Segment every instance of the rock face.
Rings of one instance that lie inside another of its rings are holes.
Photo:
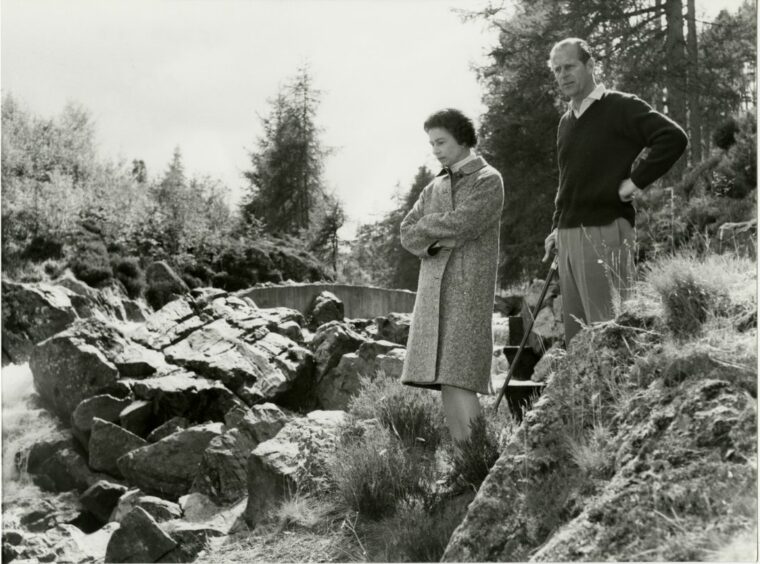
[[[35,387],[42,398],[62,420],[68,420],[76,407],[83,400],[107,390],[117,382],[119,376],[117,369],[98,348],[82,341],[70,332],[66,331],[44,341],[33,350],[30,361],[30,365],[34,378]]]
[[[163,532],[154,519],[141,508],[135,507],[121,522],[121,527],[114,532],[108,543],[104,561],[117,563],[128,562],[156,562],[163,556],[175,548],[177,544],[170,536]]]
[[[148,301],[155,309],[159,309],[173,300],[189,292],[188,286],[173,270],[165,261],[158,261],[150,264],[146,269],[145,274],[147,286],[146,297]]]
[[[132,451],[118,459],[118,467],[129,483],[135,485],[147,493],[152,493],[161,497],[173,500],[188,492],[199,469],[205,451],[212,439],[222,434],[223,425],[218,422],[189,428],[169,436],[157,442]]]
[[[70,297],[71,293],[63,288],[44,284],[23,284],[2,280],[2,337],[3,365],[11,362],[19,364],[29,360],[34,345],[50,337],[63,330],[78,318]]]
[[[646,322],[601,325],[581,332],[574,338],[568,353],[556,357],[543,394],[512,437],[473,501],[463,522],[452,534],[443,561],[591,561],[648,558],[660,561],[703,560],[693,540],[707,530],[720,529],[726,537],[746,529],[746,500],[756,496],[756,402],[751,394],[756,382],[754,353],[734,356],[732,366],[718,363],[693,344],[671,351],[661,345],[661,332],[639,330]],[[579,422],[579,413],[588,413],[590,422]]]
[[[344,306],[343,302],[330,292],[324,291],[315,297],[307,312],[308,325],[311,330],[315,330],[320,326],[331,321],[344,321]]]
[[[338,431],[345,418],[345,411],[313,411],[306,417],[291,421],[273,438],[258,445],[248,457],[248,501],[245,514],[246,521],[253,526],[266,515],[267,511],[290,491],[295,491],[299,467],[308,461],[309,455],[322,459],[334,450]]]
[[[337,366],[344,354],[355,352],[366,339],[351,329],[347,325],[336,321],[321,326],[315,334],[309,345],[314,354],[316,368],[317,382],[333,368]]]

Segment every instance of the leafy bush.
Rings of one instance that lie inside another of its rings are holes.
[[[360,381],[360,393],[349,402],[348,411],[358,419],[376,419],[407,446],[420,446],[432,451],[441,443],[444,424],[441,406],[436,395],[428,391],[409,387],[380,371],[374,379],[363,377]]]
[[[400,443],[384,427],[375,427],[355,437],[350,430],[341,437],[336,452],[327,465],[328,472],[346,505],[367,517],[375,519],[392,514],[400,501],[423,491],[425,474],[412,461]]]
[[[96,239],[89,239],[80,242],[75,246],[74,255],[70,260],[69,266],[76,277],[93,287],[103,286],[113,278],[113,272],[110,262],[108,253],[103,242]]]
[[[138,257],[117,257],[112,260],[111,265],[115,276],[124,286],[130,298],[135,299],[141,295],[145,287],[145,281],[144,274],[140,266]]]
[[[477,489],[486,478],[491,468],[498,458],[500,453],[499,435],[502,429],[493,419],[487,419],[483,414],[470,422],[470,435],[466,440],[456,442],[452,455],[453,472],[459,480]]]

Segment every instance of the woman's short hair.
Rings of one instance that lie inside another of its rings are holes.
[[[451,108],[446,108],[430,115],[424,122],[424,130],[427,131],[434,128],[442,128],[449,132],[459,144],[472,148],[477,145],[477,138],[475,128],[472,120],[465,115],[459,110]]]

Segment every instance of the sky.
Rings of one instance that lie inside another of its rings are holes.
[[[67,102],[77,102],[89,110],[94,120],[99,154],[103,159],[144,159],[152,179],[165,172],[175,147],[180,147],[187,173],[217,177],[230,188],[232,203],[242,197],[247,184],[241,173],[249,168],[249,154],[261,132],[260,116],[267,115],[270,100],[301,65],[308,64],[322,100],[317,119],[324,145],[335,149],[325,162],[325,185],[342,200],[349,219],[341,234],[350,238],[357,224],[375,221],[395,207],[394,194],[406,191],[420,165],[437,171],[422,125],[426,116],[443,107],[457,107],[476,121],[485,110],[473,66],[483,65],[498,36],[482,22],[463,22],[456,9],[477,9],[486,0],[127,0],[3,0],[0,10],[0,90],[13,95],[27,110],[44,117],[57,116]],[[698,9],[709,19],[722,7],[735,10],[742,0],[697,0]]]

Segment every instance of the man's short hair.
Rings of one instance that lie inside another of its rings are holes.
[[[426,132],[433,128],[442,128],[449,132],[459,144],[472,148],[476,146],[477,142],[477,137],[473,121],[460,111],[452,108],[446,108],[430,115],[424,122],[424,129]]]
[[[551,59],[557,50],[569,46],[575,46],[578,50],[579,60],[585,64],[590,59],[594,57],[589,46],[585,40],[574,37],[566,38],[554,44],[550,52],[549,59],[549,64],[551,67]]]

